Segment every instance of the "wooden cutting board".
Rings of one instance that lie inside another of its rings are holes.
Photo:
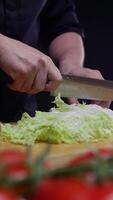
[[[65,144],[57,144],[51,145],[50,152],[48,155],[48,159],[51,163],[53,167],[58,167],[64,165],[76,155],[86,151],[89,149],[98,149],[100,147],[112,146],[113,142],[111,141],[104,140],[96,143],[87,143]],[[26,147],[23,145],[18,145],[9,143],[1,142],[0,143],[0,150],[3,149],[18,149],[24,151],[26,150]],[[42,153],[47,146],[47,144],[43,143],[36,143],[38,144],[34,144],[32,148],[32,153],[33,157]]]

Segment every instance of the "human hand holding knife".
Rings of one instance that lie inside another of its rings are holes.
[[[94,100],[101,101],[99,100],[108,101],[112,101],[113,99],[113,81],[107,80],[96,79],[87,77],[76,76],[68,75],[62,75],[63,79],[63,80],[57,89],[50,94],[54,96],[55,96],[59,93],[60,93],[62,97],[74,97],[82,99]],[[12,83],[13,80],[7,75],[4,71],[0,70],[0,82],[6,85]]]

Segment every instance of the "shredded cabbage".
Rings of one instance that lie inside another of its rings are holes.
[[[66,143],[85,142],[96,141],[100,139],[109,138],[113,138],[113,111],[109,109],[101,108],[100,106],[94,105],[78,104],[80,105],[69,105],[65,103],[61,99],[59,95],[55,98],[54,104],[55,102],[56,107],[52,108],[50,112],[45,112],[37,111],[35,117],[31,118],[27,113],[24,113],[20,121],[19,120],[15,126],[9,123],[3,124],[1,122],[0,131],[0,141],[6,141],[14,143],[23,144],[29,144],[37,142],[42,141],[50,143]]]

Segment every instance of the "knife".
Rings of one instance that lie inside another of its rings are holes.
[[[113,81],[107,80],[102,80],[91,78],[83,77],[79,76],[63,75],[63,80],[59,86],[55,91],[50,94],[54,96],[55,96],[59,94],[59,92],[62,97],[76,97],[80,99],[95,100],[113,100]]]

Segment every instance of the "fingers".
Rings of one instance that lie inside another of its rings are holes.
[[[59,71],[50,58],[48,62],[38,62],[37,69],[37,71],[31,71],[31,74],[24,75],[23,77],[19,78],[13,82],[13,83],[9,85],[9,88],[16,91],[23,92],[30,94],[34,94],[38,93],[42,91],[52,91],[56,89],[62,80],[62,77]]]
[[[59,71],[50,58],[48,58],[47,62],[40,67],[38,72],[36,76],[32,86],[31,91],[29,91],[30,94],[34,94],[42,91],[48,91],[48,92],[52,91],[56,89],[60,83],[62,79],[62,77]]]
[[[32,85],[31,90],[28,91],[29,94],[34,94],[38,93],[42,91],[44,91],[47,79],[47,72],[42,70],[40,70],[37,74]]]
[[[77,75],[79,75],[85,77],[93,78],[98,79],[104,79],[102,75],[99,70],[86,68],[80,68],[80,70],[78,70]]]
[[[73,97],[69,97],[71,98],[68,98],[68,103],[71,104],[79,104],[79,100],[78,102],[77,98]]]
[[[35,77],[36,71],[31,70],[31,72],[29,76],[26,72],[25,74],[25,72],[20,74],[20,75],[17,76],[15,81],[13,81],[13,83],[7,86],[12,90],[14,90],[20,92],[26,92],[26,93],[30,91]]]
[[[94,100],[90,102],[92,103],[90,104],[96,104],[104,108],[109,108],[111,103],[111,101],[98,101]]]
[[[31,75],[29,79],[27,79],[23,78],[15,80],[14,82],[13,80],[13,83],[8,85],[8,87],[12,90],[20,92],[25,92],[29,91],[32,85],[33,78]]]
[[[95,70],[87,68],[79,68],[75,71],[74,71],[71,73],[69,74],[79,76],[92,78],[99,79],[104,79],[102,75],[99,70],[96,70],[95,68]],[[96,104],[101,106],[104,107],[109,108],[111,103],[110,101],[94,101],[96,100],[90,102],[93,104]],[[76,103],[77,101],[74,97],[69,99],[69,103]]]
[[[45,90],[43,91],[53,91],[58,87],[62,80],[62,77],[60,72],[51,60],[49,62],[48,77],[47,76],[48,81],[45,86]]]
[[[99,73],[101,72],[97,70],[93,70],[86,68],[87,76],[91,78],[102,79],[104,79],[101,73]],[[93,104],[96,104],[100,106],[105,108],[109,108],[110,107],[111,101],[100,101],[102,100],[98,101],[100,100],[96,101],[98,100],[94,100],[90,102]]]
[[[59,71],[54,64],[50,58],[39,51],[38,50],[31,47],[18,41],[12,39],[6,38],[4,42],[6,41],[7,45],[3,46],[6,48],[4,49],[5,53],[3,55],[1,63],[2,63],[2,70],[7,74],[13,79],[13,83],[7,86],[12,90],[16,90],[15,91],[28,93],[33,94],[46,90],[51,91],[57,88],[57,87],[60,83],[62,79],[61,75]]]

